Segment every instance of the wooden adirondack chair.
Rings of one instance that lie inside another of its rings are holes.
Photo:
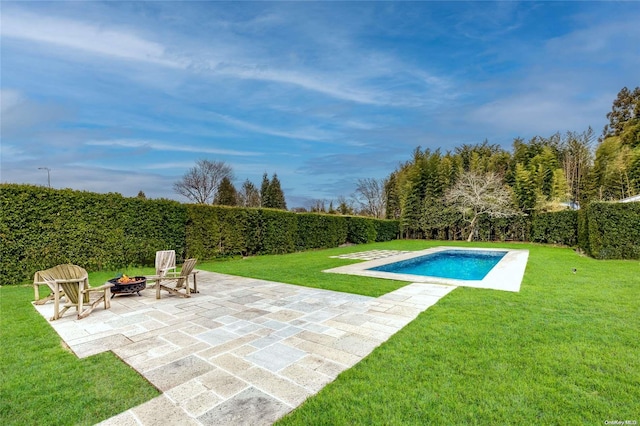
[[[175,250],[164,250],[162,251],[157,251],[156,254],[155,266],[156,268],[156,275],[163,276],[171,272],[176,272],[176,255]]]
[[[68,264],[61,264],[43,271],[37,271],[34,275],[34,281],[33,279],[35,304],[40,305],[44,304],[50,300],[54,300],[56,291],[62,292],[58,296],[59,298],[65,296],[61,289],[57,290],[55,287],[44,280],[41,273],[48,273],[57,280],[88,280],[88,275],[86,270],[76,265]],[[47,285],[51,291],[49,295],[41,299],[39,292],[39,287],[43,285]]]
[[[68,309],[74,307],[77,311],[77,318],[81,319],[89,315],[100,302],[103,302],[105,309],[110,308],[110,288],[114,285],[110,283],[105,284],[99,287],[89,287],[88,276],[83,269],[74,265],[64,265],[67,266],[74,266],[84,271],[84,276],[80,278],[71,278],[56,276],[54,268],[40,272],[39,276],[54,290],[54,314],[50,321],[59,319]],[[60,310],[60,295],[63,291],[66,301]]]
[[[175,250],[165,250],[161,251],[157,251],[155,261],[155,275],[151,276],[146,276],[148,288],[153,288],[156,282],[168,274],[175,274],[176,270],[176,257]]]
[[[158,279],[156,285],[156,298],[161,299],[161,289],[180,297],[190,297],[191,289],[189,282],[189,275],[193,275],[193,269],[197,261],[194,257],[186,260],[182,266],[182,268],[179,272],[169,273],[163,277]]]

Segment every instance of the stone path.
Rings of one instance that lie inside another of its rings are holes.
[[[77,356],[84,357],[111,350],[163,392],[161,396],[105,421],[101,425],[268,425],[289,412],[364,357],[455,287],[433,284],[412,284],[378,298],[369,297],[200,271],[198,275],[198,293],[187,299],[163,294],[162,300],[156,300],[154,291],[148,289],[137,295],[116,296],[109,311],[99,307],[88,317],[80,321],[71,313],[50,324]],[[53,306],[49,304],[34,307],[47,319],[52,316]]]

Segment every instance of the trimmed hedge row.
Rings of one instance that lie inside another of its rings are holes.
[[[347,242],[385,241],[397,238],[399,226],[397,221],[386,221],[367,218],[311,214],[300,214],[279,210],[181,204],[175,201],[126,198],[119,194],[101,194],[67,189],[57,190],[32,185],[0,184],[0,284],[13,284],[32,277],[35,271],[64,263],[78,264],[89,270],[116,269],[134,265],[154,265],[156,250],[175,249],[178,259],[193,257],[204,260],[222,256],[287,253],[299,250],[334,247]]]
[[[303,213],[299,214],[281,210],[216,206],[189,205],[187,227],[187,256],[205,259],[237,255],[279,254],[305,250],[335,247],[347,242],[357,244],[378,241],[387,241],[397,238],[399,231],[398,221],[382,220],[360,217]]]
[[[580,247],[593,257],[600,259],[640,259],[640,203],[636,202],[629,203],[593,203],[588,206],[584,215],[580,220],[579,232],[580,238]]]
[[[32,277],[35,271],[64,263],[78,264],[89,270],[114,269],[129,265],[154,265],[156,250],[175,249],[179,257],[185,253],[185,234],[186,208],[181,203],[165,200],[146,200],[135,198],[126,198],[118,194],[99,194],[88,192],[68,190],[59,190],[27,185],[3,184],[0,189],[0,284],[10,284]]]
[[[576,245],[578,241],[578,212],[573,210],[564,211],[540,214],[533,217],[531,229],[531,241],[544,243],[561,244],[572,246]]]

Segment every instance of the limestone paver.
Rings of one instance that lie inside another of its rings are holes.
[[[198,275],[198,292],[187,299],[167,295],[157,301],[151,288],[140,295],[120,295],[111,300],[112,309],[104,310],[99,307],[88,317],[79,321],[72,313],[50,323],[71,350],[80,358],[111,350],[164,393],[160,396],[103,422],[102,425],[180,425],[271,424],[332,381],[343,371],[354,365],[430,306],[456,287],[421,283],[408,285],[378,298],[369,297],[200,271]],[[53,315],[53,304],[33,306],[47,319]],[[369,253],[365,257],[385,257],[398,253],[383,252]]]

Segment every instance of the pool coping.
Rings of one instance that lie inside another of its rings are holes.
[[[455,286],[481,288],[515,292],[519,292],[528,259],[529,251],[520,249],[488,248],[440,246],[423,250],[406,253],[329,269],[322,272],[354,275],[411,282],[415,283],[431,283]],[[482,280],[460,280],[427,276],[394,273],[369,270],[371,268],[414,258],[447,250],[474,251],[501,251],[507,253]]]

